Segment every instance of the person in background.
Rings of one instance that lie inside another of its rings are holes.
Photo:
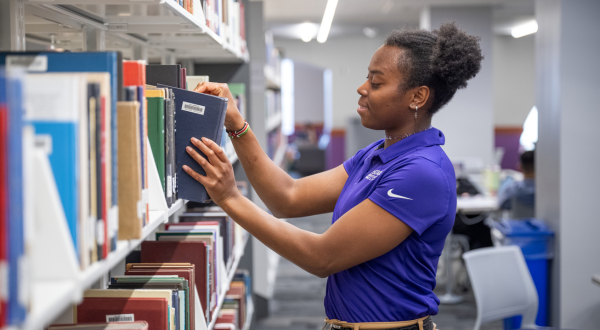
[[[527,151],[521,154],[520,159],[521,169],[524,176],[524,181],[515,181],[513,177],[509,177],[503,182],[498,191],[498,201],[501,209],[511,210],[515,207],[513,204],[513,200],[525,207],[533,209],[535,206],[535,176],[534,155],[534,151]]]

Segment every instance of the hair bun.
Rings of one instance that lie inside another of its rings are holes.
[[[449,22],[441,25],[439,29],[433,31],[437,36],[437,40],[433,50],[432,59],[432,73],[436,76],[451,89],[455,90],[467,87],[467,81],[475,76],[480,70],[483,57],[479,43],[480,37],[468,35],[465,31],[458,28],[454,22]]]

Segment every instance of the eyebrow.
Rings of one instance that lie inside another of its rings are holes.
[[[374,75],[375,74],[379,74],[384,75],[384,73],[382,71],[378,70],[369,70],[370,73]]]

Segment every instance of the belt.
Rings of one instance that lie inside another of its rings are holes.
[[[388,322],[370,322],[354,323],[350,323],[343,321],[336,320],[325,319],[326,325],[330,325],[331,328],[336,329],[368,330],[399,329],[412,326],[417,325],[419,330],[424,330],[423,323],[426,320],[431,317],[428,316],[417,319],[408,321]]]

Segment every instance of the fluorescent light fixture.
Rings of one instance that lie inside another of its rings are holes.
[[[511,33],[511,34],[514,38],[518,38],[535,33],[538,31],[538,25],[536,20],[532,20],[518,25],[512,28]]]
[[[318,43],[323,43],[327,40],[336,8],[337,6],[338,0],[328,0],[323,18],[319,31],[317,38]]]
[[[295,113],[294,80],[294,64],[292,60],[288,59],[283,59],[281,62],[281,97],[282,123],[281,128],[282,134],[288,136],[294,134],[295,128]]]
[[[538,139],[538,110],[536,106],[533,106],[524,123],[523,127],[523,131],[520,137],[520,143],[526,151],[533,150],[535,149],[535,145]]]
[[[301,23],[299,26],[299,32],[301,40],[305,42],[310,42],[313,38],[315,34],[315,24],[308,22],[304,22],[306,23]]]

